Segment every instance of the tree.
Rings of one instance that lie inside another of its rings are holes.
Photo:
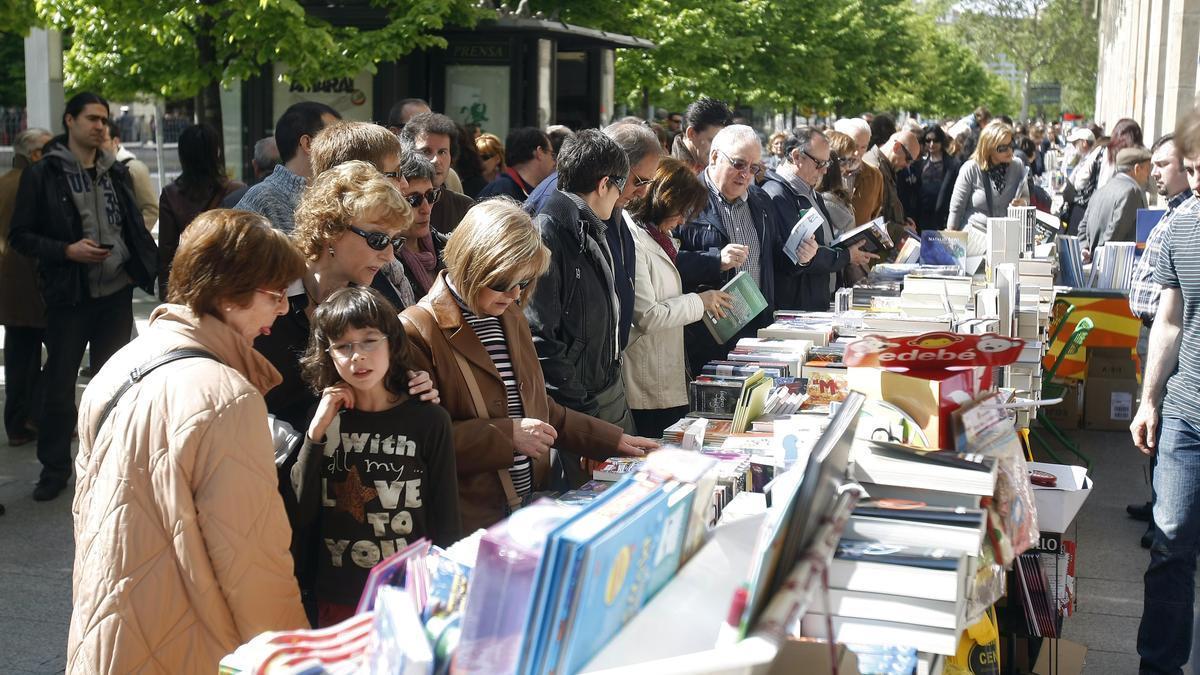
[[[1094,91],[1098,53],[1096,46],[1098,28],[1096,20],[1091,16],[1090,3],[1079,0],[969,0],[963,3],[964,12],[959,22],[968,41],[985,54],[996,59],[1003,56],[1016,65],[1022,75],[1020,119],[1027,119],[1029,115],[1031,86],[1036,78],[1066,77],[1061,81],[1073,90]]]
[[[378,26],[368,29],[333,25],[310,14],[300,0],[196,0],[186,3],[170,0],[33,0],[37,21],[70,36],[70,46],[64,54],[64,84],[68,90],[93,89],[113,98],[134,98],[146,94],[171,99],[195,97],[197,118],[222,130],[219,87],[260,74],[266,64],[283,63],[288,66],[287,80],[305,84],[336,77],[349,76],[380,61],[394,60],[414,49],[446,45],[443,39],[431,33],[449,22],[472,24],[476,15],[469,0],[373,0],[370,8]]]

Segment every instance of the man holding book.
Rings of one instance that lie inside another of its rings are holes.
[[[1144,606],[1138,637],[1141,673],[1179,673],[1192,647],[1196,564],[1200,535],[1200,398],[1194,394],[1200,389],[1200,255],[1200,200],[1193,198],[1178,208],[1165,233],[1153,280],[1162,286],[1158,299],[1158,312],[1151,330],[1141,403],[1131,427],[1134,443],[1142,452],[1156,456],[1154,475],[1154,532],[1150,563],[1144,577]],[[1200,107],[1185,115],[1177,127],[1176,138],[1192,191],[1200,190]]]
[[[865,265],[879,256],[865,251],[866,239],[848,249],[831,246],[834,236],[831,217],[823,199],[815,189],[829,166],[831,151],[827,137],[814,127],[800,126],[788,133],[784,140],[784,160],[776,169],[767,171],[763,189],[770,198],[775,211],[776,237],[784,246],[788,245],[793,230],[800,219],[814,208],[820,215],[820,224],[812,235],[803,239],[795,250],[796,264],[781,264],[776,267],[776,304],[779,308],[814,311],[828,311],[834,291],[839,287],[840,275],[848,264]]]
[[[782,256],[781,244],[777,240],[770,197],[754,184],[754,177],[762,171],[760,141],[755,131],[747,125],[731,125],[722,129],[713,139],[707,166],[699,175],[709,194],[708,205],[695,219],[680,226],[675,233],[681,244],[676,260],[685,293],[720,288],[743,270],[761,291],[768,305],[728,342],[719,345],[701,322],[685,327],[685,344],[690,367],[694,373],[712,359],[724,357],[739,338],[754,335],[757,329],[768,324],[775,306],[774,268],[776,255]]]

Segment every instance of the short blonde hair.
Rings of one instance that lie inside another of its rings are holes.
[[[338,121],[324,127],[312,141],[310,155],[313,177],[318,176],[334,166],[353,160],[367,161],[382,172],[384,160],[393,156],[399,159],[401,152],[401,143],[394,133],[383,127],[375,124],[355,121]]]
[[[395,183],[381,174],[373,165],[363,161],[349,161],[330,168],[315,178],[302,197],[295,214],[295,227],[292,236],[297,246],[309,261],[316,261],[327,247],[347,230],[354,219],[372,217],[389,229],[407,232],[413,221],[412,210]]]
[[[444,257],[448,275],[472,312],[482,314],[478,298],[481,291],[491,285],[502,284],[509,286],[526,279],[534,279],[533,283],[523,291],[519,303],[532,296],[537,278],[544,275],[550,264],[551,254],[529,216],[516,202],[508,198],[498,197],[478,203],[468,211],[450,238],[444,251]]]
[[[480,155],[487,154],[500,157],[500,167],[506,166],[505,155],[505,148],[500,138],[494,134],[488,133],[484,133],[475,139],[476,149]]]
[[[998,120],[991,122],[981,130],[979,139],[972,158],[982,170],[987,171],[992,168],[991,155],[1002,147],[1011,146],[1014,133],[1012,127]]]
[[[855,140],[850,136],[844,133],[834,130],[824,132],[826,137],[833,152],[837,155],[839,159],[845,160],[857,151],[857,145]]]

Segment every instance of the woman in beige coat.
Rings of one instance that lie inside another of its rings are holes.
[[[169,303],[155,309],[148,330],[112,357],[84,391],[79,417],[78,483],[72,507],[76,548],[73,581],[73,606],[67,652],[67,673],[215,673],[221,658],[262,631],[307,628],[289,552],[290,531],[279,493],[263,393],[281,380],[277,370],[251,346],[253,337],[267,332],[287,307],[286,286],[305,270],[301,254],[261,216],[242,211],[219,210],[203,213],[184,232],[170,278]],[[165,353],[182,349],[199,349],[212,356],[180,359],[149,372],[120,396],[102,424],[102,413],[134,370]]]
[[[635,266],[633,324],[626,350],[623,374],[627,398],[639,433],[652,438],[662,437],[662,430],[688,413],[687,382],[683,327],[701,319],[706,311],[720,317],[731,304],[731,296],[718,290],[683,294],[680,276],[675,264],[677,247],[670,235],[671,230],[689,220],[708,204],[708,191],[687,165],[676,158],[663,157],[645,196],[629,206],[636,225],[630,228],[634,239],[636,261]],[[697,370],[704,364],[691,364]]]

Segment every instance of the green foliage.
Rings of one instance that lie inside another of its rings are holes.
[[[1057,82],[1063,85],[1064,108],[1090,115],[1096,85],[1098,54],[1098,25],[1092,14],[1092,2],[1081,0],[971,0],[963,3],[964,10],[959,23],[968,42],[988,58],[997,59],[1002,55],[1017,66],[1029,82]]]
[[[185,3],[174,0],[33,0],[38,21],[73,37],[64,57],[64,84],[68,90],[94,88],[112,98],[131,98],[148,94],[171,99],[192,97],[214,82],[227,84],[236,79],[258,75],[263,65],[275,62],[288,64],[288,79],[306,84],[322,79],[351,75],[364,67],[373,69],[376,62],[396,59],[413,49],[444,45],[444,40],[434,34],[445,22],[470,23],[475,16],[468,0],[374,0],[371,4],[383,17],[378,28],[364,29],[334,26],[309,14],[298,0],[195,0]]]
[[[645,38],[657,44],[656,50],[619,50],[617,56],[617,99],[640,111],[647,97],[654,106],[679,110],[701,95],[717,97],[733,104],[788,111],[793,105],[806,112],[852,114],[879,109],[902,109],[946,115],[969,111],[990,95],[996,84],[976,53],[963,47],[933,24],[950,0],[930,0],[918,7],[910,0],[615,0],[601,4],[588,0],[533,0],[532,9],[558,14],[565,21]]]

